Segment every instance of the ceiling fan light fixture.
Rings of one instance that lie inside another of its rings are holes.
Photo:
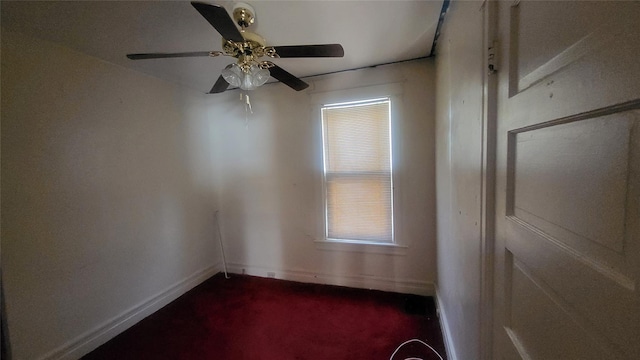
[[[245,84],[252,84],[249,86],[253,86],[253,89],[257,88],[257,87],[261,86],[267,82],[270,76],[270,73],[268,69],[264,69],[256,65],[252,65],[250,69],[249,73],[245,74]],[[252,90],[247,88],[246,90]]]
[[[238,87],[242,84],[244,75],[242,69],[236,64],[234,64],[229,67],[225,68],[221,73],[223,77],[230,85]]]
[[[250,66],[246,72],[242,70],[242,68],[236,64],[231,65],[233,66],[227,68],[222,71],[223,78],[230,84],[244,90],[253,90],[267,82],[270,76],[269,70],[261,68],[255,64]]]

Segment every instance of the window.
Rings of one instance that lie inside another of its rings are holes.
[[[325,203],[325,234],[327,239],[338,240],[389,243],[393,243],[393,211],[390,109],[391,103],[389,97],[355,102],[325,105],[321,107],[322,117]]]

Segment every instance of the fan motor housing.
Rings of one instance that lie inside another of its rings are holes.
[[[266,40],[257,34],[246,30],[241,30],[241,33],[245,40],[242,43],[230,41],[222,39],[222,47],[225,53],[237,58],[241,55],[255,55],[259,57],[263,55],[266,44]]]
[[[234,5],[233,10],[233,17],[237,24],[243,29],[248,27],[255,22],[255,11],[251,5],[241,2],[239,2]]]

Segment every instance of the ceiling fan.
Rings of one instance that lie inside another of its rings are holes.
[[[205,57],[230,56],[237,59],[236,63],[227,65],[209,92],[210,94],[224,92],[231,84],[244,90],[252,90],[264,84],[271,76],[298,92],[306,88],[310,85],[268,60],[262,60],[262,57],[277,58],[344,57],[343,47],[339,44],[276,46],[266,46],[266,41],[258,34],[246,30],[255,20],[255,12],[250,5],[242,2],[236,3],[233,9],[233,20],[222,6],[197,2],[191,2],[192,6],[222,35],[222,51],[205,51],[174,53],[155,53],[127,54],[128,58],[132,60],[189,57]],[[240,28],[236,27],[236,22]]]

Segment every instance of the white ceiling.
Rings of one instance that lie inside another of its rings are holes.
[[[209,23],[186,1],[0,1],[1,23],[4,30],[16,31],[57,43],[98,58],[203,92],[209,91],[223,68],[234,60],[228,57],[208,58],[186,58],[131,61],[124,56],[128,53],[203,51],[221,50],[221,37]],[[267,39],[267,45],[292,45],[338,43],[344,45],[345,58],[293,59],[278,59],[274,62],[296,76],[302,77],[411,59],[429,55],[443,0],[431,1],[321,1],[317,0],[294,1],[249,0],[256,13],[256,23],[249,28]],[[214,1],[231,11],[234,1]]]

